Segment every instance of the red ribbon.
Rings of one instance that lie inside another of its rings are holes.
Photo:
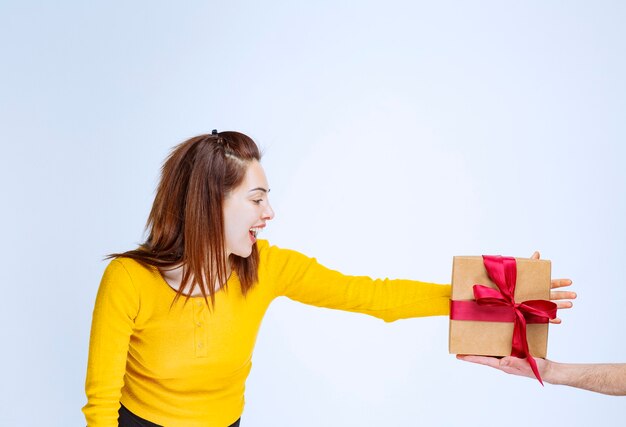
[[[556,317],[556,304],[550,301],[542,300],[529,300],[517,304],[514,299],[514,293],[516,285],[517,271],[515,258],[498,256],[491,256],[483,255],[483,261],[489,277],[500,289],[495,289],[482,285],[473,285],[475,301],[451,301],[451,311],[450,318],[454,320],[470,320],[485,321],[514,322],[511,356],[527,359],[533,372],[538,380],[543,385],[536,363],[529,351],[526,333],[526,323],[546,323]]]

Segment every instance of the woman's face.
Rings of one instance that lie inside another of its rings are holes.
[[[225,232],[225,240],[227,255],[234,254],[244,258],[248,257],[251,253],[253,245],[256,241],[256,235],[266,226],[266,222],[275,216],[268,199],[269,188],[263,168],[258,161],[252,161],[248,165],[244,179],[241,184],[226,196],[223,207]]]

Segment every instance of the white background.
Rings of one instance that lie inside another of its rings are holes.
[[[41,2],[4,0],[0,4],[0,158],[2,270],[0,424],[8,426],[83,426],[84,382],[92,307],[107,253],[130,249],[141,241],[160,167],[170,148],[188,137],[214,129],[245,131],[262,146],[276,218],[263,236],[276,245],[297,249],[344,273],[449,283],[452,256],[491,253],[528,257],[536,249],[553,262],[553,276],[573,278],[579,297],[575,309],[560,314],[565,323],[550,329],[549,358],[569,362],[626,362],[624,298],[626,150],[626,6],[621,1],[359,1],[177,2],[157,1],[107,2]],[[455,360],[447,351],[448,318],[411,319],[388,324],[366,316],[313,308],[281,298],[271,306],[259,334],[242,426],[438,426],[547,425],[589,426],[602,414],[602,425],[622,425],[624,399],[539,383]]]

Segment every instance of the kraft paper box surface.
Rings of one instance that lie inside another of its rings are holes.
[[[494,356],[506,356],[511,355],[514,322],[494,322],[459,320],[450,320],[449,345],[449,352],[453,354],[464,354]],[[551,263],[547,260],[535,260],[523,258],[516,258],[517,268],[517,278],[514,296],[515,302],[519,303],[529,300],[549,300],[550,296],[551,274]],[[489,279],[481,256],[456,256],[453,260],[452,287],[452,300],[474,300],[473,286],[479,284],[497,289],[496,284]],[[547,353],[548,324],[527,324],[527,339],[531,356],[545,358]]]

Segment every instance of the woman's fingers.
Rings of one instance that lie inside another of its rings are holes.
[[[550,300],[554,302],[559,310],[572,308],[573,304],[571,300],[576,298],[576,293],[571,291],[551,291],[550,296]],[[557,288],[565,286],[569,286],[571,284],[571,280],[567,279],[557,279],[552,281],[552,288]],[[560,324],[562,320],[558,317],[550,320],[550,323],[555,324]]]
[[[558,310],[563,309],[569,309],[573,307],[573,303],[570,301],[553,301],[556,305]]]
[[[570,291],[551,291],[550,296],[551,301],[555,302],[557,309],[570,309],[573,305],[571,300],[577,298],[577,293]],[[568,279],[553,279],[551,282],[551,289],[555,289],[565,287],[572,285],[572,280]],[[536,260],[540,259],[540,253],[536,250],[529,258]],[[559,324],[563,321],[558,317],[549,321],[551,324]],[[473,361],[475,363],[482,363],[475,360],[469,360],[464,357],[463,360]],[[478,359],[484,362],[484,359]]]
[[[552,289],[569,286],[572,284],[572,280],[568,279],[552,279],[551,283],[551,287]]]
[[[558,303],[559,302],[565,302],[569,303],[569,305],[561,306],[558,307],[560,308],[569,308],[573,305],[571,301],[558,301],[561,300],[567,300],[576,299],[576,292],[550,292],[550,300]]]
[[[575,299],[578,295],[572,291],[550,291],[550,300],[556,303],[558,309],[567,309],[572,308],[573,304],[571,300]],[[570,279],[555,279],[551,281],[551,289],[556,289],[569,286],[573,283]],[[555,318],[550,321],[550,323],[557,324],[561,323],[561,319]]]

